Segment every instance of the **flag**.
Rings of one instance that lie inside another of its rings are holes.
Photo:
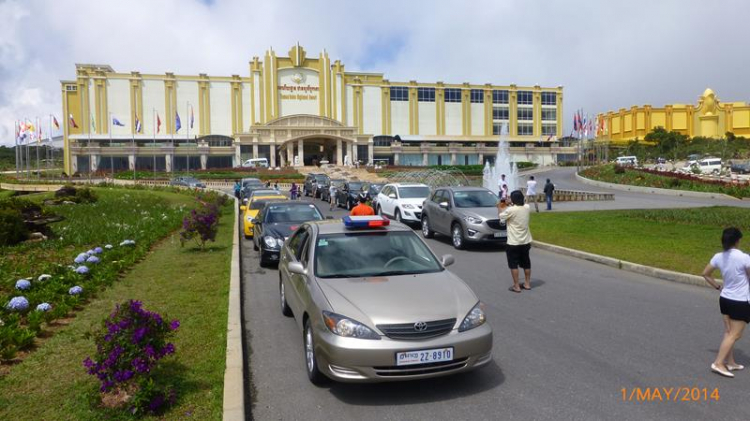
[[[136,113],[135,115],[135,131],[136,133],[140,133],[141,131],[141,123]]]
[[[58,122],[54,116],[52,116],[53,124],[58,131],[60,128],[60,126]]]
[[[157,133],[161,132],[160,131],[161,122],[160,117],[157,112]]]
[[[175,132],[178,132],[181,128],[181,121],[178,113],[176,111],[175,124]]]
[[[112,120],[112,124],[116,126],[119,126],[124,127],[125,125],[119,121],[116,117],[113,117]]]
[[[72,128],[78,128],[77,124],[76,123],[72,114],[70,114],[69,117],[69,126]]]
[[[97,131],[96,130],[95,122],[93,114],[90,114],[91,127],[91,131],[93,132]]]
[[[190,111],[190,117],[189,128],[193,128],[194,121],[194,117],[193,108],[191,104]]]

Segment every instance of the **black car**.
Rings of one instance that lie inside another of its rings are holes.
[[[371,202],[371,206],[375,209],[377,204],[377,198],[380,191],[384,185],[385,184],[370,184],[368,190],[368,194]]]
[[[265,190],[268,188],[264,184],[250,183],[252,184],[247,184],[242,187],[240,194],[241,204],[247,204],[249,198],[255,190]]]
[[[320,199],[326,202],[330,202],[330,186],[333,186],[337,190],[341,188],[346,181],[343,179],[330,179],[329,182],[329,187],[320,192]],[[334,195],[335,198],[335,192]]]
[[[323,216],[319,209],[313,204],[299,201],[279,201],[277,202],[268,202],[253,221],[253,242],[254,250],[260,251],[260,265],[278,264],[281,249],[285,241],[298,226],[306,221],[323,220]]]
[[[743,174],[749,174],[750,172],[750,161],[745,161],[743,162],[733,162],[731,165],[731,171],[732,173]]]
[[[311,173],[306,176],[303,187],[303,192],[304,196],[310,196],[314,194],[316,198],[320,196],[321,192],[325,189],[328,189],[330,181],[329,177],[327,175],[318,173]]]
[[[366,183],[358,181],[345,182],[343,187],[337,190],[335,202],[337,206],[344,207],[348,210],[351,210],[357,203],[359,194],[364,190],[367,201],[371,200],[368,191],[368,187]]]
[[[192,188],[204,188],[207,186],[199,180],[193,177],[187,176],[178,177],[174,178],[170,181],[170,185],[175,186],[180,186]]]

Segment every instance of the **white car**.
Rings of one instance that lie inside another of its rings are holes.
[[[682,172],[689,173],[693,173],[692,169],[695,168],[699,169],[701,174],[718,174],[722,171],[723,164],[720,158],[707,158],[696,161],[688,161],[682,169]]]
[[[376,213],[387,216],[395,219],[400,222],[409,223],[421,223],[421,218],[423,202],[430,196],[430,187],[424,184],[391,183],[384,186],[378,194]]]

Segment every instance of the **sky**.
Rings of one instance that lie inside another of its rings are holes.
[[[747,29],[750,0],[634,0],[624,1],[546,0],[380,1],[183,0],[0,0],[0,144],[12,145],[14,119],[41,117],[45,120],[50,113],[62,122],[60,80],[75,79],[75,63],[107,64],[121,72],[227,75],[249,75],[248,62],[271,47],[282,56],[298,41],[312,57],[325,48],[332,60],[341,60],[348,70],[384,73],[387,80],[430,82],[564,86],[564,132],[570,132],[573,111],[580,109],[589,114],[644,104],[695,103],[707,86],[713,89],[720,100],[750,102],[750,47]]]

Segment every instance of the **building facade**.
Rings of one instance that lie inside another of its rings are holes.
[[[398,165],[451,165],[480,164],[496,154],[499,132],[506,126],[512,153],[519,159],[548,163],[555,161],[556,155],[572,152],[560,147],[555,140],[562,135],[563,87],[545,88],[538,86],[404,82],[389,81],[380,73],[348,72],[340,61],[331,61],[326,51],[311,58],[301,46],[295,45],[284,58],[269,49],[262,60],[254,56],[245,75],[226,76],[120,73],[105,65],[76,64],[76,80],[61,81],[64,114],[70,121],[65,126],[65,170],[69,175],[77,172],[139,169],[164,171],[234,167],[251,158],[266,158],[271,166],[308,165],[322,161],[340,165],[357,161],[364,163],[383,162]]]
[[[599,114],[599,118],[604,120],[604,128],[598,132],[598,139],[624,145],[628,142],[637,139],[642,139],[650,132],[657,127],[661,127],[669,131],[676,131],[690,137],[722,138],[728,131],[737,136],[750,136],[750,104],[743,102],[721,102],[713,91],[709,88],[700,96],[697,105],[687,104],[672,104],[661,107],[654,107],[650,105],[634,106],[629,109],[622,108],[617,112],[610,111],[606,113]]]

